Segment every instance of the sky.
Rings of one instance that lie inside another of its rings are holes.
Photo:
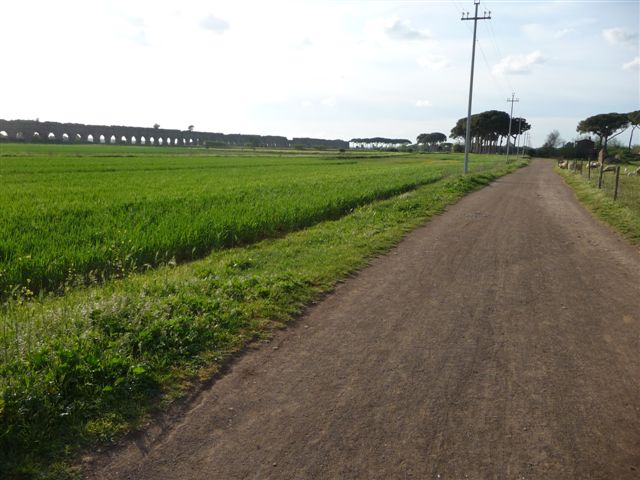
[[[3,3],[0,30],[4,66],[0,75],[0,118],[116,125],[147,126],[184,129],[193,124],[198,131],[345,139],[378,136],[414,140],[418,134],[439,131],[448,135],[458,118],[466,117],[472,44],[473,21],[461,21],[461,11],[474,13],[473,1],[452,1],[189,0],[173,1],[121,0],[22,0]],[[524,117],[532,124],[531,144],[538,147],[555,128],[566,142],[577,138],[576,125],[582,118],[601,113],[640,110],[640,1],[484,1],[480,3],[478,12],[491,11],[491,20],[478,21],[473,103],[473,113],[494,109],[509,112],[511,95],[515,92],[514,115]]]

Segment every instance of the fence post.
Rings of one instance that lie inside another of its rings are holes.
[[[591,168],[591,161],[592,160],[588,159],[587,164],[588,179],[590,180],[591,176],[590,174]]]
[[[602,185],[603,173],[604,167],[604,163],[601,163],[600,166],[599,172],[598,189],[601,189]]]
[[[620,166],[618,165],[616,169],[615,185],[614,190],[614,201],[617,200],[618,194],[619,182],[620,170]]]

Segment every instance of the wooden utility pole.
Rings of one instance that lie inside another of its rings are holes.
[[[508,164],[509,160],[510,141],[511,139],[511,130],[513,113],[513,109],[514,103],[519,102],[519,99],[515,99],[515,94],[513,91],[511,99],[506,99],[508,100],[506,101],[511,103],[511,107],[509,123],[509,131],[507,140],[507,144],[506,161]]]

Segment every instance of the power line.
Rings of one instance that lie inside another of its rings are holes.
[[[494,31],[492,24],[494,22],[489,22],[487,23],[491,41],[498,55],[498,61],[502,60],[504,57],[501,50]],[[512,91],[514,90],[509,77],[508,73],[505,72],[505,79],[508,85]]]
[[[514,90],[511,86],[510,82],[504,82],[503,78],[494,74],[487,56],[484,48],[483,47],[483,43],[477,38],[476,44],[480,50],[481,55],[486,66],[496,92],[501,95],[504,90]],[[456,0],[452,0],[456,7],[450,3],[449,4],[453,9],[458,8],[458,10],[462,10],[461,6]],[[470,32],[473,32],[470,26],[465,24]],[[488,24],[490,24],[493,22],[489,21]]]
[[[482,47],[482,44],[478,39],[477,44],[479,48],[485,64],[491,77],[493,81],[493,85],[497,88],[498,93],[502,94],[504,84],[498,85],[497,81],[502,81],[502,79],[494,74],[488,60]]]
[[[466,129],[464,167],[464,174],[468,174],[468,159],[470,143],[471,121],[472,96],[473,90],[473,82],[475,58],[476,37],[477,31],[477,21],[480,20],[490,19],[491,12],[487,12],[485,11],[482,17],[478,17],[478,7],[481,0],[474,0],[475,9],[475,13],[473,17],[469,17],[469,13],[463,14],[461,20],[473,20],[474,24],[473,34],[472,53],[470,78],[470,82],[468,104],[468,109]]]
[[[490,69],[490,72],[493,78],[499,80],[499,82],[507,88],[512,91],[514,90],[513,86],[511,83],[510,78],[506,72],[504,75],[498,75],[494,74],[493,69]],[[500,62],[503,58],[503,57],[495,41],[492,41],[491,43],[496,54],[496,64]],[[493,22],[488,22],[486,23],[490,24]],[[489,30],[490,32],[493,30]]]

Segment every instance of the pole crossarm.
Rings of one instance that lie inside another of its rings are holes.
[[[476,20],[474,21],[480,20],[484,20],[491,19],[491,12],[489,11],[484,13],[485,16],[480,17],[476,16],[472,17],[469,16],[469,12],[463,13],[461,20]]]
[[[468,110],[466,126],[465,146],[464,169],[464,174],[468,174],[468,161],[470,145],[471,118],[473,83],[475,58],[475,53],[477,30],[477,20],[486,20],[491,18],[491,12],[485,11],[482,17],[478,16],[478,7],[481,0],[474,0],[475,10],[474,16],[470,17],[468,12],[462,14],[461,20],[473,20],[474,24],[473,35],[472,53],[470,79],[469,95],[468,102]]]

